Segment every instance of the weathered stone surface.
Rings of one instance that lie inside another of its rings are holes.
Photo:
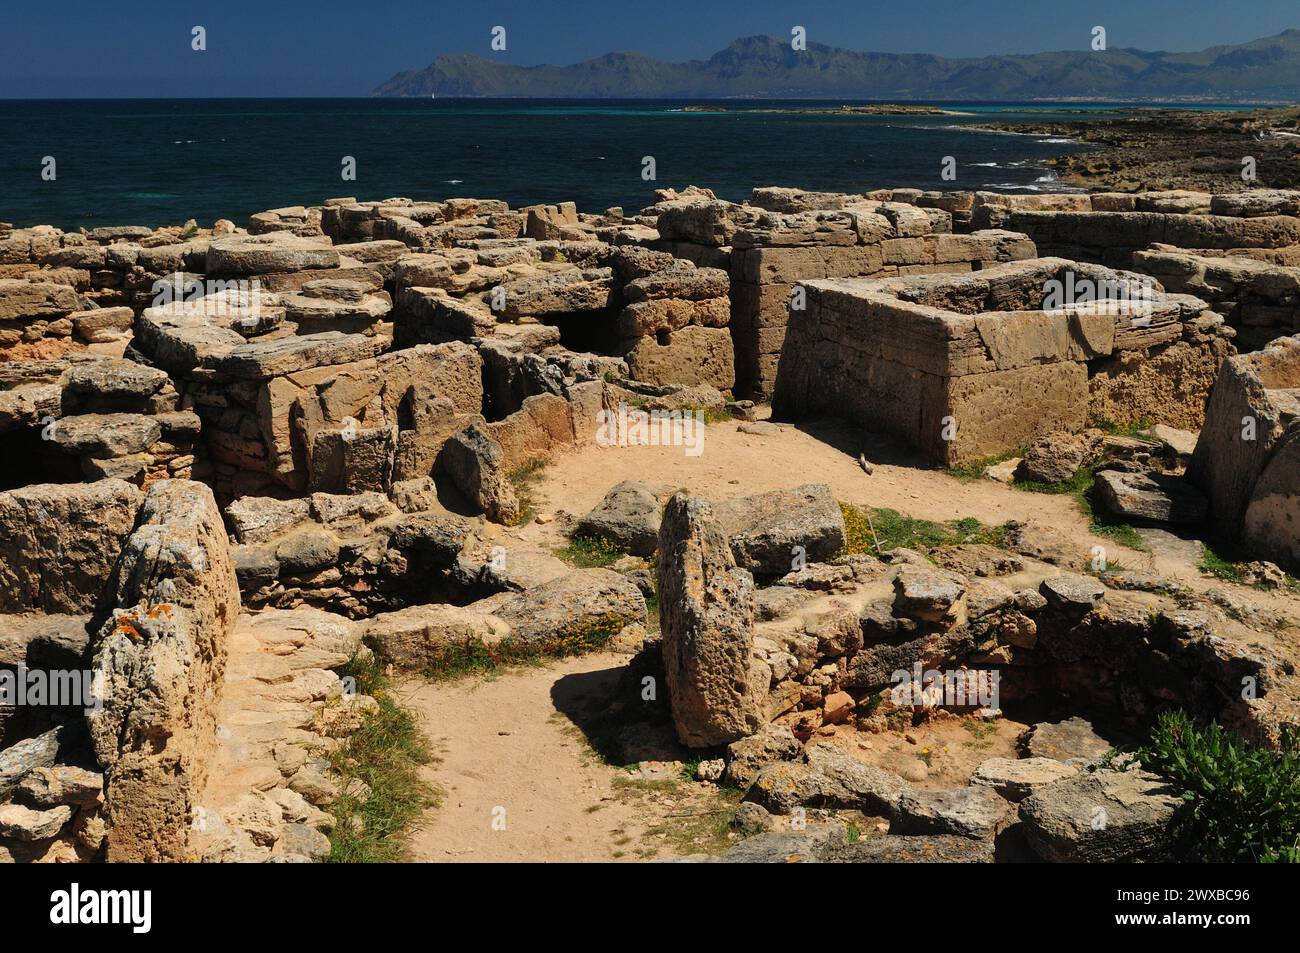
[[[904,567],[895,578],[894,614],[901,617],[917,619],[928,623],[950,625],[960,620],[964,608],[963,601],[967,589],[957,577],[917,567]]]
[[[689,262],[676,260],[671,266],[655,273],[634,279],[624,287],[623,292],[627,300],[633,302],[648,299],[675,299],[696,301],[726,297],[730,287],[728,274],[720,268],[697,268]]]
[[[337,268],[340,262],[339,253],[326,243],[282,232],[275,232],[263,235],[225,236],[213,240],[208,247],[205,271],[211,275],[257,275],[313,269]]]
[[[804,562],[823,561],[839,553],[845,545],[843,514],[829,487],[823,484],[807,484],[799,487],[730,500],[715,505],[714,513],[729,541],[737,564],[753,572],[785,575],[801,557]]]
[[[241,543],[263,543],[271,540],[310,518],[310,505],[307,499],[278,500],[273,498],[252,496],[239,499],[227,506],[225,513],[237,541]]]
[[[66,285],[47,282],[35,282],[0,278],[0,321],[17,321],[40,318],[50,320],[79,310],[77,295],[74,289]]]
[[[103,776],[96,772],[70,764],[57,764],[47,767],[39,767],[28,773],[19,784],[20,795],[29,803],[43,809],[55,808],[61,805],[86,806],[94,803],[103,792]]]
[[[946,834],[912,835],[887,834],[879,837],[862,838],[855,842],[838,846],[830,845],[818,853],[822,862],[870,863],[991,863],[995,860],[993,840]]]
[[[619,573],[603,569],[585,569],[576,571],[520,593],[501,603],[494,613],[510,626],[510,637],[521,642],[566,642],[592,640],[600,641],[617,634],[626,625],[644,622],[646,615],[645,601],[639,589]]]
[[[482,425],[475,423],[455,434],[447,441],[437,463],[470,502],[495,522],[510,523],[517,519],[519,512],[518,500],[505,471],[504,453],[500,445]]]
[[[727,783],[742,789],[748,788],[756,779],[761,769],[774,762],[794,760],[802,754],[803,748],[788,727],[768,724],[759,728],[754,734],[731,743],[727,748],[727,762],[725,777]]]
[[[490,614],[456,606],[438,604],[413,606],[393,612],[378,614],[363,625],[363,639],[372,646],[381,659],[406,668],[416,669],[445,660],[449,653],[479,644],[490,644],[500,641],[509,631],[508,626]]]
[[[731,335],[727,329],[690,325],[679,330],[635,339],[624,355],[633,379],[656,385],[677,384],[695,385],[704,384],[728,391],[735,385],[735,359]]]
[[[690,325],[709,327],[724,327],[730,322],[730,304],[728,298],[724,296],[697,301],[678,299],[653,299],[637,301],[624,308],[618,319],[618,333],[622,338],[629,339],[678,331]]]
[[[156,417],[125,413],[111,414],[94,414],[70,416],[57,420],[52,431],[52,439],[59,448],[67,453],[98,458],[113,458],[146,452],[162,438],[162,428]]]
[[[437,564],[451,566],[464,545],[471,526],[470,521],[450,512],[431,511],[411,514],[403,518],[395,528],[392,540],[396,547],[429,554],[435,557]]]
[[[1019,802],[1044,785],[1070,778],[1077,774],[1078,767],[1050,757],[1031,757],[1022,759],[992,758],[981,763],[971,777],[971,784],[989,786],[1008,801]]]
[[[296,575],[311,573],[334,565],[339,556],[340,546],[336,537],[319,525],[309,524],[300,529],[294,530],[277,543],[274,556],[285,574]]]
[[[63,728],[55,728],[33,738],[24,739],[0,751],[0,801],[7,800],[22,780],[32,771],[53,766],[59,754],[62,743]]]
[[[1084,719],[1076,716],[1056,723],[1041,723],[1034,726],[1025,744],[1026,750],[1033,759],[1047,758],[1073,765],[1091,764],[1106,755],[1113,747],[1108,741],[1096,734],[1091,724]]]
[[[1245,515],[1241,539],[1246,551],[1269,557],[1296,571],[1300,571],[1300,425],[1293,424],[1285,436],[1279,440],[1271,457],[1256,480]]]
[[[217,363],[220,372],[233,378],[262,380],[312,368],[346,364],[374,357],[383,343],[365,335],[328,331],[312,334],[246,342],[231,349]]]
[[[657,228],[664,239],[697,243],[708,246],[719,247],[730,244],[738,229],[755,222],[760,214],[758,210],[727,202],[714,200],[681,202],[665,206],[658,215]]]
[[[73,808],[66,806],[60,806],[47,810],[34,810],[19,804],[0,804],[0,837],[6,837],[25,842],[37,842],[55,837],[73,814]]]
[[[309,489],[343,494],[385,491],[391,482],[398,437],[396,427],[386,426],[360,427],[348,430],[321,430],[316,433],[312,445],[307,485]]]
[[[1047,578],[1040,585],[1040,592],[1052,605],[1072,611],[1086,611],[1096,606],[1105,595],[1106,587],[1094,577],[1071,574],[1064,574]]]
[[[678,492],[666,507],[659,533],[658,584],[664,665],[678,737],[689,747],[706,747],[730,743],[754,732],[761,723],[756,702],[751,692],[751,651],[753,616],[753,580],[747,572],[737,567],[726,537],[707,502]]]
[[[1209,500],[1212,524],[1218,533],[1229,539],[1238,537],[1257,484],[1296,415],[1285,396],[1300,386],[1300,336],[1278,339],[1261,351],[1234,356],[1223,362],[1206,410],[1206,419],[1186,477],[1204,491]],[[1267,549],[1268,534],[1260,533],[1258,541]],[[1277,495],[1276,485],[1266,492]],[[1294,538],[1294,526],[1287,531]]]
[[[579,520],[575,530],[579,533],[597,535],[610,540],[626,553],[638,556],[649,556],[657,548],[662,508],[656,489],[641,481],[625,481],[614,486],[594,509]]]
[[[1039,440],[1027,450],[1016,472],[1018,480],[1046,483],[1057,483],[1070,479],[1083,466],[1092,460],[1100,443],[1101,431],[1090,430],[1080,434],[1055,432]]]
[[[899,802],[912,791],[910,785],[897,775],[853,758],[824,742],[809,749],[804,761],[775,763],[761,769],[748,796],[776,814],[789,814],[796,806],[807,806],[849,808],[892,816],[898,811]]]
[[[1103,470],[1095,474],[1095,484],[1098,498],[1107,510],[1116,515],[1127,518],[1177,524],[1199,524],[1206,517],[1207,501],[1199,491],[1180,477],[1161,473],[1136,473],[1108,470]]]
[[[137,527],[126,541],[113,576],[115,611],[95,640],[93,668],[104,675],[102,709],[86,718],[95,752],[105,776],[105,814],[109,821],[108,859],[128,861],[178,860],[184,858],[192,809],[205,783],[207,765],[215,743],[215,713],[220,696],[229,635],[240,609],[238,587],[224,528],[210,489],[196,482],[169,480],[153,484],[141,505]]]
[[[1043,859],[1058,862],[1120,862],[1143,858],[1159,847],[1176,812],[1183,802],[1164,780],[1148,772],[1137,770],[1118,771],[1105,768],[1041,788],[1021,803],[1019,813],[1028,843]]]
[[[134,486],[116,479],[80,485],[40,484],[0,493],[0,612],[17,612],[33,609],[58,613],[74,613],[91,610],[104,604],[105,592],[115,561],[135,523],[143,496]]]
[[[976,785],[944,790],[913,790],[900,797],[898,804],[898,814],[895,825],[900,833],[923,833],[946,834],[980,838],[993,837],[1014,820],[1014,810],[1006,800],[988,787]]]

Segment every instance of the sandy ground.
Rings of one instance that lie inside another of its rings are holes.
[[[961,482],[942,470],[925,468],[919,459],[904,455],[878,438],[841,425],[784,426],[781,435],[761,436],[742,433],[734,421],[708,425],[702,453],[692,458],[679,447],[606,447],[591,445],[560,456],[544,472],[539,488],[547,506],[580,515],[591,509],[615,483],[632,478],[687,489],[712,498],[741,496],[807,483],[828,483],[837,499],[858,505],[892,508],[911,516],[934,520],[974,517],[993,526],[1013,518],[1042,520],[1063,530],[1087,534],[1086,522],[1067,498],[1016,491],[989,480]],[[856,462],[861,452],[874,464],[874,473],[866,475]]]
[[[708,848],[680,843],[681,820],[717,813],[722,824],[728,809],[711,785],[683,781],[678,764],[667,762],[659,772],[635,773],[602,761],[589,745],[583,730],[607,708],[628,655],[598,653],[451,682],[427,683],[411,679],[400,686],[398,694],[424,725],[440,760],[426,768],[426,778],[442,791],[441,804],[431,809],[410,842],[410,860],[477,862],[531,861],[540,862],[613,861],[672,857]]]
[[[1022,491],[989,479],[958,479],[882,436],[840,423],[783,424],[780,435],[753,435],[740,432],[736,421],[709,424],[700,454],[689,457],[682,447],[622,447],[584,446],[556,458],[543,472],[534,489],[536,509],[547,514],[581,516],[598,504],[610,487],[625,479],[689,490],[711,499],[723,499],[808,483],[827,483],[837,499],[863,507],[890,508],[911,517],[944,522],[971,517],[993,527],[1009,520],[1030,521],[1064,536],[1078,547],[1078,566],[1092,559],[1095,545],[1105,548],[1107,559],[1127,569],[1173,578],[1194,589],[1228,588],[1265,607],[1300,620],[1300,601],[1293,595],[1232,586],[1202,574],[1197,567],[1201,557],[1200,542],[1158,529],[1140,529],[1150,551],[1137,551],[1091,533],[1088,520],[1069,496]],[[546,546],[562,546],[564,519],[522,527],[520,537]],[[873,466],[868,476],[857,463],[861,453]]]
[[[682,782],[675,772],[655,780],[635,779],[596,756],[582,730],[609,699],[628,656],[603,653],[449,683],[406,682],[402,695],[422,719],[443,760],[428,769],[429,779],[445,791],[442,804],[431,810],[412,843],[413,860],[506,861],[634,860],[721,849],[717,833],[682,838],[680,828],[703,814],[725,810],[712,786]],[[620,480],[639,479],[720,499],[811,482],[827,482],[838,499],[864,506],[893,508],[909,516],[941,521],[971,516],[993,526],[1012,519],[1038,522],[1078,543],[1081,561],[1097,543],[1128,569],[1154,571],[1203,590],[1225,585],[1198,573],[1199,544],[1156,530],[1148,536],[1152,552],[1142,554],[1089,534],[1087,520],[1069,497],[1019,491],[990,480],[959,480],[878,439],[841,425],[787,426],[779,436],[742,434],[734,421],[709,425],[702,454],[689,457],[681,447],[583,447],[560,456],[544,469],[530,492],[544,520],[513,531],[521,538],[548,547],[561,545],[567,520],[555,517],[584,515]],[[955,720],[927,726],[910,737],[837,731],[834,741],[856,756],[913,776],[923,786],[961,784],[977,762],[992,756],[1014,756],[1014,739],[1025,726],[1006,722],[985,734]],[[1251,600],[1300,617],[1295,596],[1240,589]],[[875,465],[869,476],[857,464],[859,452]],[[505,830],[493,829],[501,808],[505,813]]]

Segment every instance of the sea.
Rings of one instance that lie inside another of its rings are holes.
[[[926,103],[950,111],[943,115],[830,115],[821,110],[855,104],[842,101],[638,101],[314,99],[0,101],[0,220],[19,226],[50,224],[65,229],[126,224],[156,226],[230,218],[241,225],[250,213],[274,207],[318,204],[331,197],[440,199],[465,196],[505,199],[512,205],[574,201],[584,213],[620,206],[630,214],[654,201],[654,189],[698,184],[730,200],[744,200],[756,185],[782,185],[814,190],[860,192],[886,187],[999,190],[1016,193],[1068,190],[1044,163],[1052,156],[1091,148],[1069,139],[979,131],[982,122],[1115,117],[1123,105],[1077,103]]]

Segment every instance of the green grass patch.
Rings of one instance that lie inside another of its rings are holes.
[[[1094,474],[1096,465],[1081,468],[1067,480],[1054,483],[1045,483],[1030,481],[1012,483],[1015,488],[1030,492],[1064,495],[1072,497],[1081,511],[1089,519],[1089,530],[1094,535],[1112,540],[1128,548],[1143,552],[1149,551],[1149,547],[1135,528],[1100,511],[1093,503]]]
[[[1176,820],[1169,851],[1176,860],[1218,863],[1251,862],[1300,862],[1300,736],[1290,725],[1283,729],[1280,748],[1275,752],[1235,735],[1215,723],[1199,727],[1183,712],[1161,714],[1148,744],[1137,753],[1143,767],[1167,779],[1187,804]]]
[[[990,457],[960,466],[951,466],[944,468],[947,474],[964,482],[971,482],[984,478],[985,472],[989,467],[1005,462],[1016,457],[1023,456],[1024,450],[1017,450]]]
[[[1241,572],[1236,563],[1224,558],[1208,545],[1203,543],[1201,560],[1198,564],[1198,569],[1202,572],[1224,581],[1239,584],[1244,584]]]
[[[519,513],[512,525],[518,526],[528,524],[537,516],[537,486],[549,461],[543,458],[537,458],[517,467],[507,473],[507,479],[513,486],[519,505]]]
[[[356,678],[357,691],[374,697],[379,707],[327,757],[333,770],[344,782],[357,778],[369,786],[370,792],[363,800],[345,793],[336,799],[330,809],[335,821],[327,863],[389,863],[404,859],[408,836],[425,809],[438,804],[438,791],[421,778],[419,768],[433,761],[433,755],[412,714],[393,698],[388,682],[377,662],[362,663],[353,659],[339,674]]]
[[[969,517],[943,523],[909,517],[887,508],[863,508],[841,502],[840,507],[844,517],[846,534],[845,555],[875,554],[899,547],[926,550],[952,544],[980,543],[997,546],[1004,545],[1006,526],[991,527]]]
[[[1096,418],[1091,423],[1092,427],[1100,430],[1105,434],[1109,436],[1129,437],[1134,438],[1138,437],[1153,426],[1153,421],[1147,418],[1140,418],[1127,423],[1117,423],[1105,418]]]
[[[550,659],[579,655],[605,647],[625,626],[624,618],[607,613],[588,623],[575,625],[553,634],[546,639],[523,641],[511,637],[489,644],[474,638],[430,648],[430,656],[420,671],[424,677],[436,681],[460,678],[468,675],[489,673],[504,666],[538,664]]]
[[[1241,568],[1241,563],[1228,558],[1208,544],[1202,542],[1202,557],[1197,566],[1201,572],[1226,582],[1242,585],[1248,585],[1267,592],[1271,587],[1259,582],[1248,584]],[[1300,580],[1285,573],[1281,586],[1300,593]]]
[[[567,544],[554,550],[558,557],[577,568],[608,568],[626,555],[617,546],[614,542],[603,536],[583,533],[574,533],[569,539]]]

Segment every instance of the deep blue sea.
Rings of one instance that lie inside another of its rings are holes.
[[[128,224],[159,225],[230,218],[241,224],[251,212],[351,195],[367,200],[398,196],[435,200],[456,195],[507,199],[512,205],[573,200],[583,212],[620,205],[630,212],[650,203],[655,187],[706,186],[728,199],[743,199],[758,184],[857,192],[892,186],[945,189],[1059,190],[1042,162],[1051,156],[1087,147],[1066,141],[966,130],[988,120],[1043,119],[1044,103],[947,106],[968,115],[922,116],[864,116],[761,112],[765,108],[802,110],[844,103],[726,102],[722,113],[684,111],[679,101],[308,100],[174,100],[0,101],[0,220],[22,225],[45,223],[67,228]],[[956,159],[956,181],[940,178],[945,155]],[[356,181],[342,180],[343,158],[355,158]],[[655,157],[656,181],[641,178],[645,156]],[[41,179],[45,156],[56,159],[54,182]],[[1111,116],[1115,106],[1095,106],[1086,115]],[[1075,111],[1088,107],[1072,102],[1059,108]]]

